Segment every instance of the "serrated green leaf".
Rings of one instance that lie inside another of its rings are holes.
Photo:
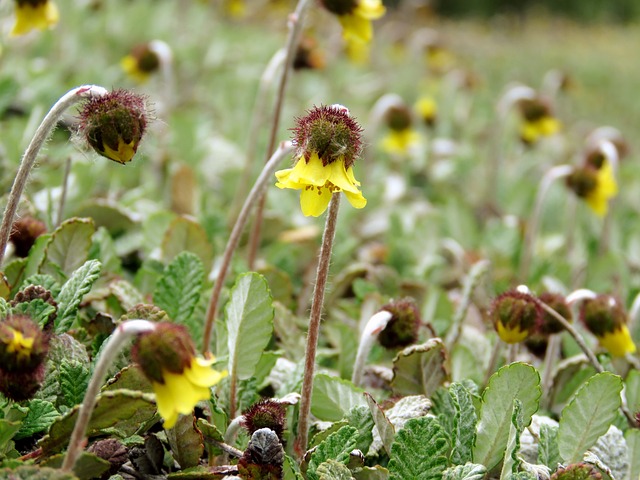
[[[53,233],[46,246],[43,262],[40,268],[40,273],[50,274],[55,278],[60,278],[61,273],[63,278],[67,278],[82,265],[87,260],[92,241],[92,237],[95,232],[95,225],[92,219],[85,218],[72,218],[63,222]]]
[[[35,274],[25,279],[20,288],[20,290],[24,290],[26,288],[31,285],[37,285],[41,286],[47,290],[49,290],[54,297],[58,297],[60,290],[60,285],[51,275],[43,274]]]
[[[560,362],[556,368],[556,372],[554,376],[551,397],[552,410],[559,415],[561,410],[572,397],[581,385],[598,372],[590,365],[584,354],[577,356],[568,358]]]
[[[542,393],[540,386],[540,376],[533,366],[517,362],[501,368],[492,375],[482,397],[482,404],[473,453],[473,462],[485,465],[489,471],[498,464],[504,455],[510,431],[513,402],[516,398],[522,403],[523,409],[523,426],[528,426],[531,421],[531,417],[538,409],[540,397]]]
[[[80,479],[92,479],[99,478],[111,468],[111,463],[107,460],[103,459],[92,453],[88,452],[82,452],[75,462],[73,469],[73,473]],[[60,469],[63,463],[65,455],[63,454],[59,454],[50,457],[41,463],[41,467],[46,467]]]
[[[605,434],[616,417],[621,401],[622,379],[618,376],[604,371],[592,377],[581,387],[568,405],[564,408],[559,422],[558,439],[559,452],[564,462],[573,463],[580,461],[585,451],[595,444],[598,437]]]
[[[629,464],[629,472],[627,478],[632,479],[640,479],[640,429],[630,429],[625,432],[625,438],[627,445],[627,456]]]
[[[120,279],[112,282],[109,285],[110,290],[117,299],[124,310],[127,311],[137,306],[145,303],[145,298],[132,284],[124,280]]]
[[[354,407],[366,404],[363,395],[363,390],[356,387],[349,381],[336,377],[332,377],[325,374],[319,374],[314,377],[311,407],[311,411],[319,420],[335,422],[343,418],[346,413]]]
[[[62,393],[62,397],[58,403],[68,407],[72,407],[81,403],[83,399],[89,380],[91,376],[91,372],[88,365],[78,362],[70,362],[65,360],[60,364],[59,373],[60,390]]]
[[[274,311],[268,286],[264,277],[255,273],[248,273],[240,276],[230,293],[230,298],[226,306],[225,324],[228,334],[227,346],[229,353],[228,369],[231,377],[235,377],[241,380],[252,376],[261,357],[272,336]]]
[[[289,456],[285,455],[285,460],[283,466],[283,480],[303,480],[303,476],[300,474],[298,464]]]
[[[334,460],[328,459],[328,460],[319,465],[316,471],[316,476],[317,474],[319,480],[352,480],[352,476],[350,471],[348,467],[342,463],[338,462]]]
[[[58,315],[55,322],[54,331],[58,334],[65,333],[72,325],[76,317],[77,310],[84,296],[90,291],[92,286],[99,276],[102,268],[101,263],[96,260],[89,260],[76,270],[69,279],[62,287],[58,299]]]
[[[374,426],[374,422],[369,407],[365,405],[354,406],[346,415],[345,418],[350,426],[357,428],[359,434],[357,439],[356,448],[365,453],[368,451],[373,439],[373,435],[372,431]]]
[[[354,480],[389,480],[390,474],[388,470],[380,465],[375,465],[377,466],[371,467],[365,466],[361,468],[355,469],[352,473]]]
[[[0,297],[0,319],[5,319],[8,314],[10,310],[10,306],[4,298]]]
[[[453,416],[452,445],[451,462],[456,465],[462,465],[472,460],[472,451],[476,436],[477,414],[473,402],[472,394],[461,384],[455,383],[449,387],[449,392],[455,411]]]
[[[181,415],[177,421],[174,427],[166,431],[167,439],[174,458],[182,469],[193,467],[199,464],[200,459],[204,451],[203,435],[199,430],[194,427],[194,419],[192,415]]]
[[[500,477],[501,480],[509,480],[518,469],[519,461],[517,457],[520,449],[520,436],[524,428],[523,422],[522,403],[516,398],[514,400],[511,420],[511,424]]]
[[[561,462],[561,459],[558,447],[558,441],[557,437],[558,433],[558,426],[542,424],[540,430],[538,448],[538,463],[547,466],[551,471],[555,471]]]
[[[481,480],[484,478],[487,471],[485,466],[471,463],[466,463],[468,464],[451,467],[444,471],[442,480]]]
[[[164,310],[175,323],[191,327],[190,322],[194,310],[200,299],[204,278],[204,268],[201,261],[195,254],[188,252],[181,252],[167,267],[163,275],[157,283],[153,296],[155,305]],[[190,328],[192,335],[196,333]]]
[[[28,302],[22,302],[11,308],[11,312],[14,314],[21,314],[29,316],[32,319],[42,328],[48,321],[50,315],[56,311],[56,307],[46,302],[43,299],[37,298]]]
[[[162,257],[163,261],[168,262],[172,261],[176,256],[183,252],[190,252],[196,254],[200,259],[204,265],[210,265],[213,258],[213,250],[210,242],[207,237],[206,233],[200,224],[186,217],[176,217],[169,225],[162,240]]]
[[[368,405],[378,433],[382,442],[384,448],[389,456],[391,452],[391,447],[393,443],[395,435],[395,429],[380,406],[370,394],[365,392],[365,399]]]
[[[448,373],[445,366],[446,356],[444,344],[440,338],[433,338],[421,345],[410,346],[398,353],[393,362],[393,378],[390,385],[396,395],[410,395],[423,394],[429,398],[448,377]]]
[[[445,432],[435,417],[421,417],[407,421],[403,429],[397,432],[395,441],[392,446],[391,458],[388,465],[392,480],[404,480],[408,479],[419,480],[440,480],[447,466],[448,442]]]
[[[52,336],[49,347],[49,354],[47,359],[45,379],[41,388],[36,394],[36,398],[49,401],[55,404],[62,398],[62,392],[60,388],[60,383],[58,379],[60,366],[65,361],[76,363],[89,364],[90,360],[85,348],[82,344],[68,334]]]
[[[309,461],[307,472],[307,476],[308,480],[320,480],[317,470],[318,466],[330,459],[345,464],[349,459],[350,453],[355,447],[358,436],[358,432],[356,428],[349,426],[344,426],[330,436],[315,449]]]
[[[26,438],[31,436],[36,433],[46,431],[49,427],[60,415],[53,404],[47,401],[38,399],[34,399],[29,402],[28,406],[29,410],[25,418],[23,419],[21,428],[15,436],[16,439]]]

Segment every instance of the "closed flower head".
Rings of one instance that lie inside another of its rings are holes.
[[[325,9],[337,16],[343,28],[343,37],[348,42],[354,40],[362,42],[370,42],[373,35],[373,31],[371,21],[382,17],[386,11],[381,0],[319,0]]]
[[[13,28],[11,32],[12,36],[24,35],[34,29],[44,30],[57,24],[59,20],[59,12],[57,7],[53,1],[47,0],[15,0],[16,8],[15,12],[16,16],[16,20]]]
[[[567,178],[566,182],[568,187],[579,197],[583,199],[596,215],[603,217],[607,214],[609,200],[617,195],[618,189],[617,184],[611,164],[605,158],[598,156],[588,158],[584,166],[575,169]]]
[[[301,190],[301,206],[304,216],[319,216],[326,210],[333,193],[344,192],[351,205],[357,208],[362,208],[367,204],[358,187],[360,183],[354,178],[353,165],[362,148],[361,133],[362,129],[350,115],[347,109],[340,105],[315,107],[305,116],[297,119],[297,125],[294,129],[294,143],[296,147],[296,162],[293,168],[276,172],[277,186],[282,189],[287,188]]]
[[[141,334],[135,344],[132,352],[134,360],[139,364],[146,377],[151,381],[156,397],[158,412],[164,420],[164,428],[168,429],[174,426],[180,414],[190,414],[197,402],[210,399],[210,389],[226,376],[226,371],[219,372],[210,367],[216,360],[213,358],[205,359],[197,357],[192,340],[183,326],[167,323],[159,323],[154,330]]]
[[[627,326],[627,314],[620,302],[610,295],[599,295],[593,299],[585,300],[582,306],[581,313],[581,318],[588,330],[595,335],[601,345],[613,356],[623,356],[635,353],[636,347],[632,339]]]
[[[418,332],[421,322],[421,318],[419,310],[414,300],[409,297],[383,305],[381,309],[392,314],[391,318],[384,329],[379,334],[378,339],[381,345],[388,349],[403,348],[416,342],[418,338]]]
[[[490,312],[490,316],[495,329],[502,340],[506,343],[519,343],[526,339],[534,330],[541,321],[542,314],[542,310],[535,300],[530,294],[514,290],[510,290],[500,295],[493,301]]]
[[[160,59],[157,53],[151,47],[149,43],[134,46],[130,53],[121,60],[121,67],[127,74],[139,83],[144,83],[149,79],[150,75],[159,70],[160,66]]]
[[[244,419],[243,426],[252,434],[262,428],[268,428],[274,432],[281,441],[285,426],[286,409],[286,405],[273,399],[262,399],[251,406],[243,413]]]
[[[95,151],[105,157],[122,164],[130,162],[136,152],[146,128],[148,120],[144,97],[125,90],[115,90],[106,95],[98,97],[93,97],[85,103],[80,113],[80,131],[82,135]]]
[[[406,153],[414,145],[419,142],[419,135],[413,128],[413,121],[410,109],[402,103],[388,108],[385,115],[385,119],[386,123],[389,128],[389,132],[382,142],[382,146],[384,150],[390,153]]]

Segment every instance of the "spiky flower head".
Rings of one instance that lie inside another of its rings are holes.
[[[361,152],[362,146],[362,129],[355,119],[349,114],[349,110],[341,105],[335,104],[330,106],[312,107],[305,116],[296,118],[296,126],[292,129],[294,133],[293,143],[297,147],[296,156],[303,157],[308,163],[312,154],[316,153],[325,167],[343,157],[346,169],[351,167]]]
[[[31,216],[25,216],[16,220],[13,225],[9,240],[15,246],[15,254],[20,257],[24,257],[28,256],[30,250],[38,237],[46,232],[47,230],[45,223]]]
[[[114,90],[106,95],[91,97],[84,105],[80,113],[80,132],[89,144],[96,152],[105,157],[122,164],[130,162],[137,150],[148,123],[148,115],[144,97],[126,90]]]
[[[550,480],[602,480],[602,474],[592,465],[585,463],[577,463],[569,465],[566,467],[561,467],[551,476]]]
[[[526,339],[534,330],[541,320],[542,314],[542,309],[537,303],[532,295],[516,290],[509,290],[495,298],[490,309],[490,317],[495,328],[500,338],[507,343],[519,343]]]
[[[403,348],[416,342],[418,338],[418,333],[421,322],[421,318],[419,309],[415,301],[411,298],[403,298],[403,299],[391,302],[381,307],[381,309],[392,314],[391,318],[384,329],[379,333],[378,340],[382,346],[389,349]]]
[[[581,310],[581,319],[589,331],[598,338],[599,343],[614,356],[624,356],[628,353],[635,353],[636,347],[632,339],[627,326],[628,317],[626,311],[618,300],[614,297],[610,295],[601,294],[592,299],[588,299],[583,302]]]
[[[285,427],[286,405],[273,399],[262,399],[250,406],[243,414],[244,418],[243,425],[251,434],[262,428],[268,428],[276,433],[281,442]]]

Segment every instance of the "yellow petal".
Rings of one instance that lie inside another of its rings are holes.
[[[343,28],[343,38],[348,42],[352,37],[363,42],[370,42],[373,35],[373,29],[370,20],[354,13],[341,15],[338,18]]]
[[[43,30],[53,26],[59,21],[59,12],[54,2],[50,1],[46,1],[45,3],[33,6],[28,3],[16,6],[16,21],[11,32],[12,37],[25,34],[34,29],[38,29]]]
[[[364,198],[361,192],[353,193],[345,191],[345,195],[350,204],[355,208],[358,209],[364,208],[366,206],[367,202],[366,198]]]
[[[120,63],[121,67],[126,74],[133,78],[136,82],[141,83],[145,83],[150,78],[150,74],[140,69],[138,60],[132,55],[128,55],[123,57]]]
[[[382,0],[359,0],[358,4],[353,13],[370,20],[374,20],[380,18],[385,14],[386,10],[381,1]]]
[[[307,162],[304,158],[300,158],[292,170],[289,176],[289,181],[295,183],[305,185],[324,186],[329,178],[330,173],[330,169],[324,166],[317,153],[313,152]]]
[[[419,134],[411,128],[400,130],[390,130],[387,136],[382,140],[382,149],[389,153],[396,153],[398,154],[407,153],[412,146],[418,143],[419,139]]]
[[[497,322],[496,327],[497,332],[502,341],[511,344],[515,343],[519,343],[526,339],[529,331],[523,331],[518,327],[513,328],[507,327],[500,322]]]
[[[332,193],[330,189],[321,187],[307,187],[301,191],[300,203],[302,211],[305,216],[312,216],[317,217],[321,215],[327,208],[332,196]]]
[[[598,337],[599,342],[611,355],[620,357],[626,355],[627,353],[632,354],[636,352],[636,346],[633,341],[626,325],[623,325],[622,327],[610,333],[608,333],[601,337]]]
[[[361,184],[360,182],[356,180],[353,171],[353,167],[351,166],[346,170],[347,176],[348,178],[351,183],[357,186],[360,186]]]
[[[561,127],[561,123],[554,117],[547,116],[539,119],[538,122],[538,128],[541,135],[546,136],[550,136],[555,134],[560,131]]]
[[[103,144],[104,150],[103,154],[108,158],[122,164],[129,162],[133,157],[136,152],[133,139],[130,143],[124,143],[123,139],[118,139],[118,149],[116,150],[111,149],[107,144]]]
[[[195,385],[208,388],[220,382],[223,378],[227,376],[227,371],[218,371],[210,367],[216,359],[205,360],[197,357],[192,363],[190,368],[186,369],[183,373],[188,380]]]
[[[358,192],[358,188],[350,179],[345,168],[344,158],[341,158],[324,167],[329,170],[329,174],[328,181],[341,190],[356,193]]]
[[[597,174],[595,187],[585,198],[586,203],[597,216],[605,216],[608,210],[608,204],[610,199],[616,196],[618,189],[616,180],[610,162],[605,161],[602,165]]]

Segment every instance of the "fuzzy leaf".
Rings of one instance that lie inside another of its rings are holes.
[[[204,265],[210,265],[213,258],[213,249],[205,231],[199,223],[185,217],[176,217],[170,224],[162,240],[162,257],[163,261],[168,262],[172,261],[176,256],[183,252],[190,252],[196,254],[200,259]]]
[[[240,276],[231,291],[229,300],[226,306],[225,322],[228,335],[227,343],[229,354],[228,369],[231,375],[241,380],[250,378],[254,374],[258,363],[264,350],[272,337],[274,311],[268,286],[264,277],[255,273],[248,273]]]
[[[351,382],[338,377],[334,377],[324,374],[318,374],[314,378],[311,407],[311,411],[319,420],[335,422],[343,418],[346,413],[354,407],[366,404],[364,399],[362,390],[354,386]]]
[[[200,298],[204,279],[204,269],[201,261],[195,254],[188,252],[181,252],[167,267],[163,275],[158,282],[153,296],[155,305],[164,310],[175,323],[189,326],[192,315]]]
[[[72,218],[62,223],[53,233],[46,246],[44,259],[39,272],[49,274],[56,278],[67,278],[82,265],[87,260],[92,241],[92,237],[95,232],[95,226],[93,220],[86,218]]]
[[[15,439],[27,438],[36,433],[46,431],[60,414],[52,403],[38,399],[34,399],[29,402],[28,406],[29,410],[25,418],[23,419],[21,428],[15,436]]]
[[[120,279],[112,282],[109,285],[110,290],[117,299],[124,310],[128,311],[141,304],[145,304],[145,298],[132,284],[124,280]]]
[[[580,388],[570,403],[564,409],[559,422],[558,441],[560,455],[565,462],[572,463],[580,461],[585,451],[595,444],[596,440],[607,431],[617,415],[617,411],[621,403],[622,380],[616,375],[606,372],[594,376]]]
[[[320,465],[328,460],[332,460],[346,464],[350,457],[350,453],[355,447],[359,433],[356,428],[349,426],[344,426],[330,436],[316,448],[310,458],[307,473],[308,480],[320,480],[317,470]]]
[[[67,282],[63,285],[57,300],[58,302],[58,315],[55,321],[54,331],[58,334],[65,333],[72,325],[76,317],[77,310],[84,296],[90,291],[92,286],[99,276],[102,268],[101,263],[96,260],[89,260],[74,272]]]
[[[538,446],[538,463],[545,465],[550,468],[551,471],[555,471],[561,462],[558,446],[558,427],[544,424],[540,428],[540,438]]]
[[[43,274],[35,274],[25,279],[20,288],[22,290],[31,285],[38,285],[50,291],[54,297],[58,297],[60,290],[60,285],[51,275]]]
[[[470,392],[461,384],[455,383],[449,387],[449,392],[455,411],[453,416],[452,445],[451,462],[456,465],[462,465],[472,460],[472,451],[476,436],[477,415]]]
[[[107,460],[103,459],[92,453],[88,452],[82,452],[73,467],[73,472],[79,479],[92,479],[99,478],[111,468],[111,463]],[[40,465],[44,467],[54,468],[58,469],[62,467],[65,455],[63,454],[59,454],[48,458],[43,462]]]
[[[629,470],[628,453],[628,448],[625,439],[621,430],[613,424],[606,433],[600,437],[592,447],[588,451],[584,458],[586,462],[590,461],[587,456],[592,456],[597,459],[599,463],[605,466],[610,476],[615,479],[622,479],[626,478]]]
[[[370,411],[383,446],[389,456],[391,452],[391,447],[393,443],[395,435],[395,429],[387,417],[382,409],[371,395],[365,392],[365,398],[369,407]]]
[[[193,467],[199,464],[200,459],[204,451],[203,436],[201,432],[194,427],[194,420],[192,415],[181,415],[173,429],[166,430],[167,438],[173,456],[182,469]]]
[[[388,465],[392,480],[403,480],[407,479],[420,480],[439,480],[447,466],[448,443],[445,432],[435,417],[420,417],[408,421],[402,430],[397,433],[395,442],[392,446],[391,458]]]
[[[430,397],[443,382],[448,379],[448,373],[445,367],[446,354],[444,344],[440,338],[433,338],[423,344],[408,347],[398,354],[393,362],[393,370],[394,376],[391,383],[394,393],[398,395],[410,395],[421,394]]]
[[[442,480],[482,480],[486,473],[486,467],[483,465],[469,463],[452,467],[451,467],[444,471]]]
[[[22,302],[11,308],[11,312],[14,314],[23,314],[28,316],[36,322],[42,328],[48,321],[50,315],[56,311],[56,307],[39,298],[27,302]]]
[[[60,389],[62,393],[62,399],[60,399],[60,403],[68,407],[72,407],[81,403],[83,399],[89,380],[91,376],[91,372],[87,364],[76,362],[70,362],[65,360],[60,364],[59,375]]]
[[[523,424],[522,403],[518,399],[514,399],[511,421],[511,425],[500,477],[501,480],[509,480],[513,474],[517,472],[519,461],[517,457],[520,449],[520,436],[524,428]]]
[[[366,453],[371,445],[373,438],[372,430],[374,426],[374,422],[368,406],[362,405],[351,408],[345,417],[349,425],[358,429],[359,435],[357,439],[356,448],[361,451]]]
[[[347,466],[342,463],[336,461],[329,458],[328,460],[319,465],[316,471],[319,480],[352,480],[351,472]]]
[[[628,479],[640,479],[640,429],[630,429],[625,432],[625,437],[627,445],[627,456],[629,463]]]
[[[532,415],[537,411],[541,394],[540,379],[538,372],[533,366],[517,362],[501,368],[492,375],[482,397],[480,419],[478,424],[476,440],[473,451],[473,462],[485,465],[489,471],[498,464],[504,455],[510,431],[513,403],[516,398],[523,404],[523,424],[526,428],[530,423]]]

